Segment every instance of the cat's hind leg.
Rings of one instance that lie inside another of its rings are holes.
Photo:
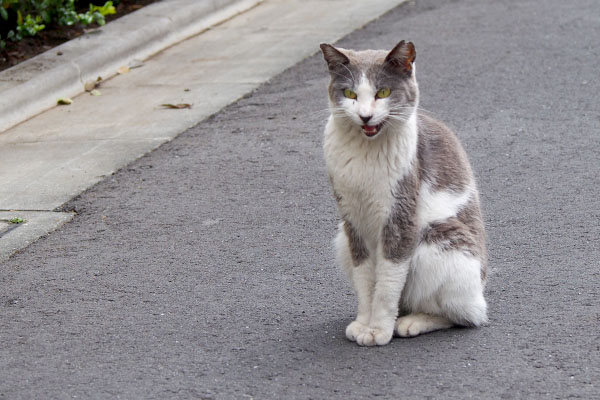
[[[476,257],[463,249],[449,249],[434,243],[421,243],[417,248],[413,257],[411,269],[402,297],[402,307],[411,314],[398,319],[396,326],[396,334],[405,337],[447,328],[455,325],[477,327],[487,322],[487,307],[483,294],[483,284],[481,276],[481,261]]]
[[[353,258],[350,241],[344,227],[344,223],[341,223],[336,237],[334,243],[336,250],[336,256],[337,262],[344,271],[352,283],[358,299],[358,303],[356,319],[347,326],[345,333],[347,338],[352,341],[356,341],[362,333],[367,331],[371,312],[371,304],[375,279],[373,268],[367,257]]]

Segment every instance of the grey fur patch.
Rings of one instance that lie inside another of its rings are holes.
[[[344,230],[347,236],[351,254],[352,259],[355,266],[357,266],[363,261],[369,257],[369,253],[363,241],[357,233],[349,221],[344,220]]]
[[[417,155],[421,180],[429,182],[434,190],[448,190],[460,192],[470,185],[474,184],[473,174],[465,152],[455,135],[442,123],[420,112],[418,122],[419,138]],[[456,217],[440,222],[432,224],[423,232],[421,240],[431,244],[435,243],[445,249],[463,251],[473,255],[481,261],[481,278],[484,283],[487,276],[487,253],[485,232],[477,194],[460,212]]]
[[[473,251],[477,256],[481,263],[481,280],[485,283],[487,276],[487,255],[486,234],[478,197],[475,197],[472,201],[463,208],[458,214],[458,218],[469,230],[474,239],[474,244]]]
[[[417,221],[416,212],[419,180],[417,174],[412,173],[399,182],[394,190],[393,195],[396,200],[389,219],[383,230],[383,249],[384,257],[395,262],[400,262],[405,260],[410,257],[417,244]]]
[[[481,264],[481,281],[485,282],[487,275],[487,250],[485,240],[485,232],[477,199],[474,199],[454,217],[441,221],[430,224],[421,234],[421,241],[425,242],[429,244],[434,244],[447,251],[453,250],[467,253],[478,259]]]
[[[418,126],[419,136],[418,149],[417,153],[422,179],[431,183],[433,189],[438,190],[450,189],[456,191],[461,191],[473,181],[473,175],[466,155],[456,136],[442,123],[426,115],[419,113]]]

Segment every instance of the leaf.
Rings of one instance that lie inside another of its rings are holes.
[[[127,66],[120,66],[122,67],[118,68],[117,73],[123,75],[123,74],[127,74],[130,70],[131,69]]]
[[[165,108],[172,109],[191,109],[191,104],[185,103],[182,103],[178,104],[162,104],[161,106]]]
[[[90,91],[90,95],[96,96],[100,96],[101,94],[101,92],[99,90],[95,89]]]
[[[102,6],[96,6],[92,4],[90,4],[90,12],[97,12],[103,16],[116,13],[116,10],[114,6],[112,1],[108,1]]]
[[[19,224],[24,222],[24,220],[23,219],[19,217],[16,217],[9,220],[9,222],[13,224]]]
[[[90,81],[85,82],[84,87],[85,91],[89,92],[93,91],[96,87],[97,83],[94,81],[90,80]]]
[[[68,98],[60,98],[57,100],[57,104],[60,105],[69,105],[73,103],[72,99]]]
[[[132,59],[134,60],[130,61],[128,65],[130,69],[139,68],[144,66],[144,64],[141,60],[137,59]]]

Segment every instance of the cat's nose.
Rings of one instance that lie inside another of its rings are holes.
[[[368,123],[368,122],[372,117],[372,115],[366,116],[359,115],[362,121],[366,124]]]

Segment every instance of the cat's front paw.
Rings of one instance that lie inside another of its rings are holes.
[[[356,341],[359,334],[368,330],[367,326],[355,320],[348,325],[345,332],[346,333],[346,337],[351,341]]]
[[[379,328],[367,328],[366,330],[361,332],[356,339],[356,343],[362,346],[373,346],[377,345],[380,346],[388,344],[391,340],[393,335],[393,329],[386,330]]]

